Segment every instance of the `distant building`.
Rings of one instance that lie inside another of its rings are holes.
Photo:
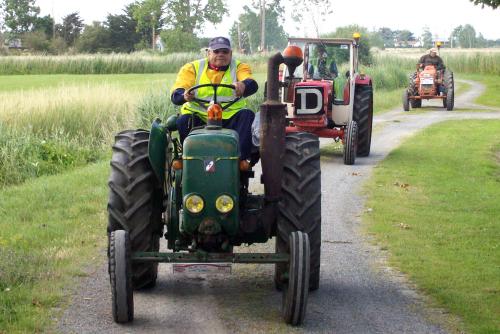
[[[435,46],[439,43],[441,43],[440,47],[449,47],[450,45],[449,40],[445,39],[447,38],[442,38],[436,37],[433,40],[433,45],[435,45]]]
[[[22,49],[22,43],[21,39],[17,38],[12,39],[8,40],[7,41],[7,47],[10,49]]]

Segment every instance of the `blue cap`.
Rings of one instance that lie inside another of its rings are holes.
[[[211,40],[210,40],[208,48],[212,50],[224,49],[228,49],[231,50],[231,45],[229,39],[228,39],[224,37],[216,37]]]

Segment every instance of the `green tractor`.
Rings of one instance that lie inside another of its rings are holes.
[[[235,131],[221,128],[221,111],[235,101],[218,102],[216,89],[222,85],[213,85],[214,95],[212,105],[208,111],[208,121],[206,126],[192,130],[182,144],[172,135],[176,130],[176,116],[171,116],[163,125],[159,119],[153,122],[151,130],[127,130],[116,135],[111,164],[108,211],[109,270],[112,293],[112,311],[115,322],[125,323],[133,320],[133,290],[153,287],[157,279],[158,263],[275,263],[275,287],[283,291],[282,313],[285,321],[293,325],[300,325],[304,319],[309,291],[319,289],[321,238],[321,186],[319,140],[314,134],[297,132],[286,134],[286,105],[279,102],[278,70],[280,64],[285,63],[292,73],[303,60],[301,49],[291,45],[292,52],[277,53],[268,61],[268,97],[261,107],[260,118],[260,156],[264,194],[249,193],[249,180],[255,176],[251,164],[239,158],[239,138]],[[266,242],[274,236],[276,240],[275,253],[234,253],[234,246]],[[168,252],[159,252],[160,239],[164,236],[167,241]]]

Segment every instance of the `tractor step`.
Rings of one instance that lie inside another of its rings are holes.
[[[184,253],[143,252],[136,252],[132,254],[132,262],[152,262],[175,263],[259,263],[263,264],[284,263],[289,263],[289,254],[285,253],[208,253],[204,252]]]

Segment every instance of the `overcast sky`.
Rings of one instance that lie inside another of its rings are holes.
[[[394,30],[411,30],[415,36],[420,36],[426,25],[432,33],[442,38],[448,37],[453,29],[459,25],[470,24],[487,39],[500,39],[500,8],[494,10],[488,7],[476,6],[468,0],[412,0],[332,0],[334,13],[327,18],[326,23],[318,23],[320,33],[335,31],[335,27],[357,24],[366,27],[371,30],[386,26]],[[78,12],[85,22],[89,24],[93,21],[104,21],[109,13],[114,14],[120,14],[123,8],[134,0],[36,0],[37,5],[41,8],[41,15],[51,14],[56,18],[56,22],[60,22],[62,17],[73,12]],[[227,35],[231,26],[241,12],[244,4],[249,4],[251,0],[241,0],[237,1],[225,0],[229,5],[230,16],[224,18],[222,23],[216,26],[207,23],[202,34],[208,37],[218,35]],[[295,25],[289,19],[284,23],[285,30],[292,36],[299,36],[316,37],[313,21],[309,19],[304,24],[304,28],[299,31],[295,29]],[[320,22],[317,18],[315,22]]]

